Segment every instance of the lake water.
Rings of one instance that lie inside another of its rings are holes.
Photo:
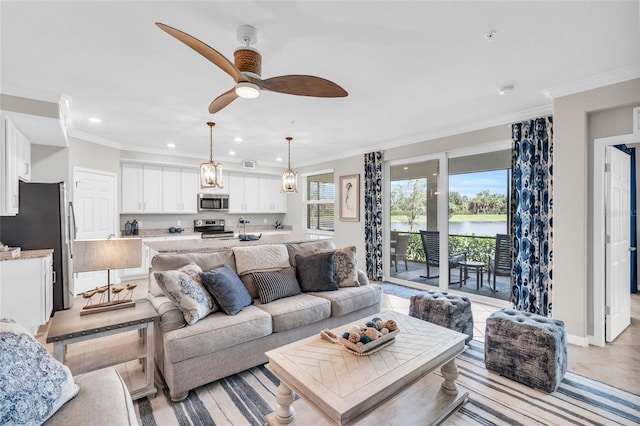
[[[506,221],[504,222],[453,222],[449,224],[449,234],[456,235],[465,235],[488,236],[495,237],[496,234],[508,234],[507,223]],[[409,225],[398,223],[391,224],[391,230],[409,232]],[[417,232],[420,230],[426,230],[426,224],[422,223],[423,224],[414,225],[413,232]]]

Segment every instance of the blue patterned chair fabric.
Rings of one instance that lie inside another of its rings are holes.
[[[489,316],[486,322],[485,343],[485,363],[487,369],[533,388],[550,393],[556,390],[567,371],[567,352],[566,333],[563,321],[549,318],[535,314],[504,308]]]
[[[473,338],[473,320],[471,308],[471,303],[468,298],[437,291],[429,291],[423,294],[410,297],[410,304],[409,315],[468,335],[468,338],[464,341],[468,344]]]

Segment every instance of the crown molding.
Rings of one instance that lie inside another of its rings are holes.
[[[546,88],[542,92],[548,99],[553,99],[586,91],[638,78],[640,78],[640,65],[634,65],[624,68],[574,81],[570,84],[559,86]]]

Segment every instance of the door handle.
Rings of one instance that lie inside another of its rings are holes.
[[[634,252],[638,249],[635,247],[629,247],[628,250],[632,252]]]

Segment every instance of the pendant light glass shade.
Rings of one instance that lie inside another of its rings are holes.
[[[291,170],[290,161],[290,144],[293,137],[285,137],[288,142],[288,169],[281,173],[282,179],[282,184],[281,193],[297,193],[297,173]]]
[[[202,163],[200,165],[200,185],[201,189],[210,188],[223,189],[222,174],[222,165],[213,161],[212,147],[213,145],[212,130],[215,123],[211,122],[207,122],[207,124],[210,128],[210,157],[208,162]]]

